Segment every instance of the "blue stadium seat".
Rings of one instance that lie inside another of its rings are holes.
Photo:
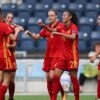
[[[39,46],[38,47],[40,51],[45,51],[46,49],[46,39],[40,39],[39,42]]]
[[[34,47],[35,49],[34,44],[34,39],[33,41],[30,37],[29,39],[22,39],[21,44],[21,46],[22,50],[29,51],[34,51]]]
[[[100,9],[100,5],[98,4],[91,3],[87,3],[86,6],[86,10],[89,11],[99,11]],[[94,0],[94,1],[95,1],[96,0]],[[100,0],[98,0],[98,1],[99,1]]]
[[[82,40],[82,39],[85,40],[89,40],[90,38],[90,34],[84,31],[79,31],[79,39]]]
[[[15,17],[14,18],[14,23],[20,25],[25,26],[23,27],[27,26],[27,20],[25,18]]]
[[[75,0],[75,3],[84,4],[84,6],[87,2],[87,0]]]
[[[83,52],[87,51],[87,42],[84,40],[79,40],[78,49],[79,47],[79,52]]]
[[[85,14],[86,17],[88,17],[92,18],[96,20],[98,15],[99,14],[95,11],[86,11]]]
[[[100,40],[100,31],[95,31],[91,33],[91,39],[93,39]]]
[[[100,4],[100,0],[91,0],[91,2],[96,4]]]
[[[45,19],[47,16],[47,12],[43,11],[35,11],[34,16],[35,17],[42,17],[40,18]]]
[[[28,25],[37,25],[37,22],[40,21],[44,21],[40,18],[36,17],[30,17],[28,20]]]
[[[49,4],[50,5],[54,3],[54,0],[41,0],[41,3]]]
[[[25,0],[25,3],[35,5],[37,2],[37,0]]]
[[[67,4],[54,3],[52,4],[52,8],[57,10],[58,11],[63,11],[67,8]]]
[[[25,18],[26,20],[30,17],[30,13],[27,11],[23,12],[25,11],[19,11],[18,13],[18,17]]]
[[[80,25],[79,28],[80,31],[91,33],[93,29],[94,28],[90,25]]]
[[[95,44],[95,43],[100,42],[100,31],[95,31],[91,33],[91,46],[92,50],[93,48]]]
[[[18,12],[26,12],[30,14],[32,14],[34,11],[34,6],[31,4],[23,3],[19,5],[18,6]]]
[[[48,4],[41,3],[37,3],[35,6],[35,10],[38,11],[48,11],[50,7],[50,5]]]
[[[84,11],[84,6],[85,5],[76,3],[73,3],[69,4],[68,8],[71,10],[76,11],[81,11],[79,12]]]
[[[95,25],[95,20],[93,18],[85,17],[81,17],[79,21],[80,25],[91,25],[91,26]]]
[[[82,4],[74,3],[70,3],[72,4],[69,4],[68,8],[71,10],[75,11],[78,17],[80,18],[80,17],[83,13],[84,9],[84,5]]]
[[[2,5],[2,10],[6,13],[9,11],[14,12],[12,13],[16,14],[17,8],[17,4],[9,3],[5,4]]]
[[[87,32],[79,31],[79,51],[82,52],[89,50],[89,47],[88,49],[90,42],[89,41],[90,37],[88,33]]]
[[[58,3],[67,5],[70,4],[70,0],[57,0]]]
[[[27,29],[34,33],[39,33],[40,29],[40,27],[36,25],[32,26],[28,26]]]
[[[95,28],[96,31],[100,31],[100,26],[96,25]]]

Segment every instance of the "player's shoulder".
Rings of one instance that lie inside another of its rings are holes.
[[[76,24],[72,23],[71,27],[74,28],[78,29],[78,26]]]
[[[65,24],[59,21],[58,20],[58,25],[63,26],[65,26]]]

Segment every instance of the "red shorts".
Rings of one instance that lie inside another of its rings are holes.
[[[98,69],[99,71],[100,69],[100,62],[99,60]]]
[[[7,58],[0,58],[0,70],[3,71],[16,71],[16,62],[14,61],[16,61],[14,57],[9,57]]]
[[[58,62],[59,58],[59,57],[55,58],[45,58],[44,60],[43,71],[48,72],[51,70],[54,70],[57,62]]]
[[[61,70],[67,71],[74,70],[78,70],[79,61],[69,60],[65,60],[61,59],[57,61],[59,62],[56,63],[56,68],[63,69]]]

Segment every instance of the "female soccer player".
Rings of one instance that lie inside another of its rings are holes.
[[[50,100],[52,100],[52,82],[54,75],[55,66],[58,59],[63,58],[64,58],[62,49],[64,48],[64,39],[60,36],[56,35],[52,35],[51,31],[49,32],[50,31],[46,30],[46,28],[43,28],[40,32],[39,34],[35,35],[35,34],[28,31],[25,32],[30,35],[33,39],[36,38],[34,39],[39,39],[41,37],[47,38],[47,48],[45,57],[44,61],[44,65],[43,69],[46,73],[47,79],[47,84],[48,92],[50,96]],[[65,28],[64,24],[61,23],[57,21],[57,12],[53,9],[52,9],[48,11],[48,20],[49,18],[50,24],[46,27],[50,27],[51,30],[53,29],[54,30],[58,30],[59,32],[63,32],[64,28]],[[64,93],[63,89],[60,83],[60,88],[62,96],[63,98]],[[41,24],[39,23],[38,23],[39,25]]]
[[[8,35],[10,39],[14,42],[15,42],[17,38],[18,32],[15,33],[15,35],[13,35],[13,31],[8,24],[4,23],[3,20],[2,10],[0,8],[0,70],[3,71],[3,79],[1,84],[0,85],[0,100],[5,100],[5,94],[10,83],[11,79],[11,72],[16,70],[15,66],[12,65],[12,61],[10,56],[9,55],[10,50],[8,49],[6,43],[7,45],[7,41]]]
[[[64,42],[66,49],[66,59],[64,59],[58,60],[58,63],[56,63],[55,70],[54,80],[53,85],[53,95],[52,100],[57,100],[57,94],[59,90],[60,84],[60,78],[64,70],[64,67],[66,67],[65,69],[69,71],[70,73],[70,75],[71,81],[73,85],[73,89],[75,97],[75,100],[79,100],[79,83],[77,77],[78,66],[79,62],[78,51],[78,21],[77,17],[75,13],[69,10],[65,10],[63,13],[62,19],[66,26],[66,33],[57,32],[53,32],[53,34],[62,36],[62,38],[63,36],[65,40],[65,44]]]
[[[8,12],[6,16],[5,21],[8,25],[9,24],[12,29],[13,30],[15,31],[13,32],[18,31],[14,29],[16,28],[19,28],[19,31],[18,32],[24,31],[23,27],[15,24],[13,22],[14,16],[12,12]],[[16,42],[14,43],[12,43],[12,41],[10,39],[9,37],[8,39],[7,43],[8,41],[7,46],[10,50],[11,54],[10,55],[14,66],[16,66],[16,62],[15,53],[15,48],[17,44]],[[8,90],[9,88],[9,100],[13,100],[14,93],[15,89],[15,85],[14,81],[15,77],[15,73],[17,71],[15,71],[13,72],[12,73],[12,80],[11,80]]]
[[[94,55],[90,58],[90,62],[93,63],[94,63],[94,62],[100,53],[100,43],[97,43],[95,46],[95,55]],[[100,100],[100,62],[99,60],[98,69],[98,77],[97,90],[97,95],[96,100]],[[97,21],[98,26],[100,26],[100,16],[99,14]]]

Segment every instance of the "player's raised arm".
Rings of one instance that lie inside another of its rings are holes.
[[[58,30],[51,28],[42,22],[38,22],[37,24],[42,27],[49,31],[50,32],[56,32]]]
[[[25,30],[25,34],[28,34],[31,38],[36,39],[36,40],[41,38],[40,34],[36,34],[31,32],[27,30],[26,32]]]

